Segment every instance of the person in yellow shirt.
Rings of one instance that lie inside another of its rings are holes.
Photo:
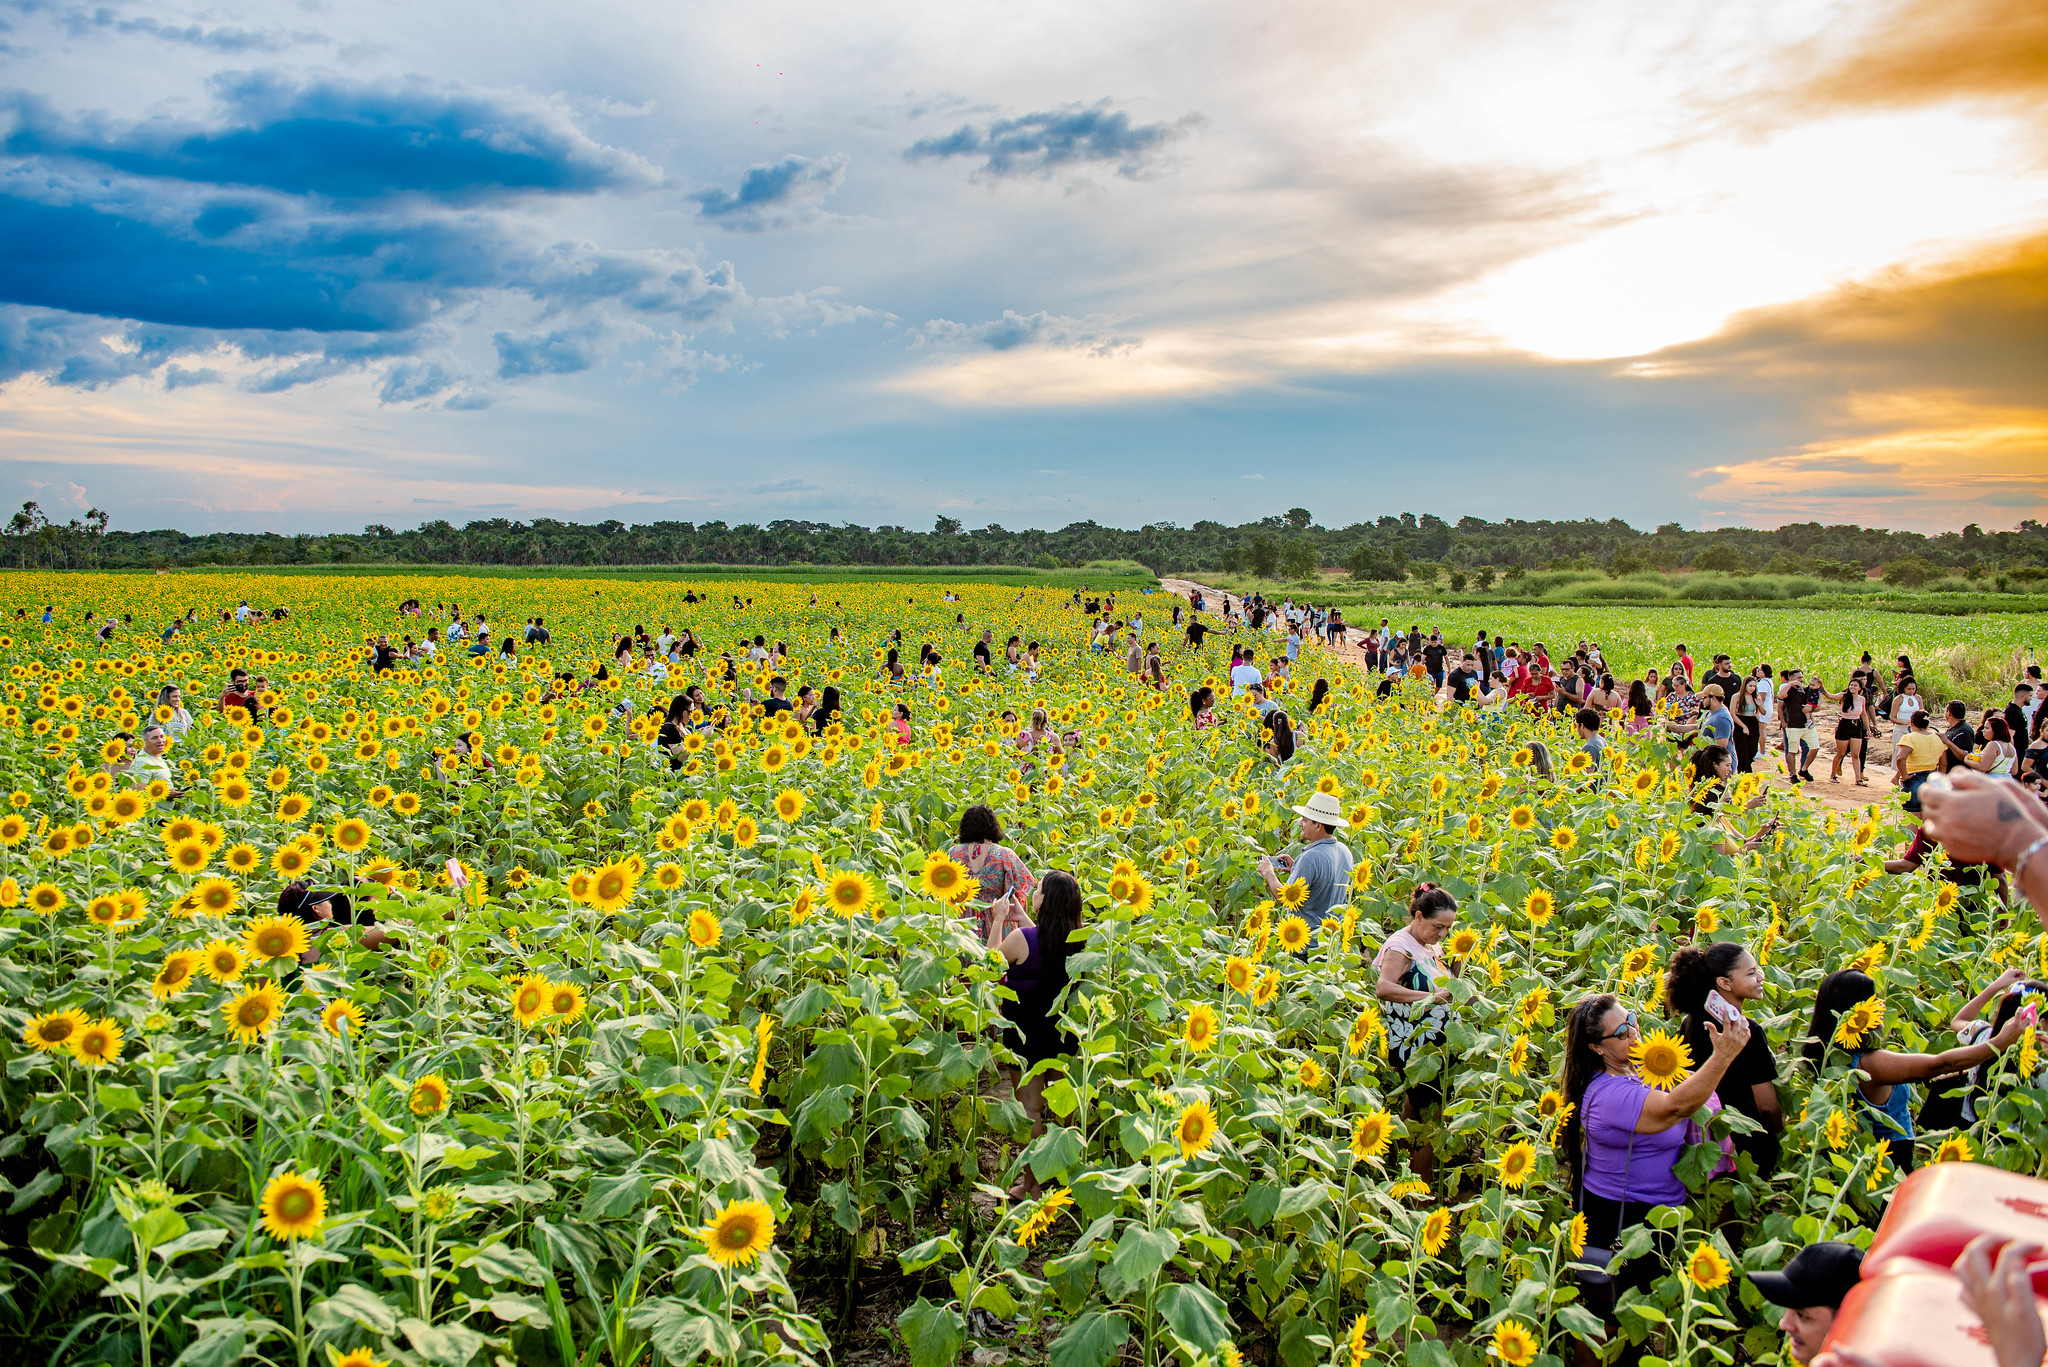
[[[1895,781],[1906,793],[1905,809],[1914,812],[1920,811],[1919,790],[1929,775],[1935,773],[1946,750],[1941,739],[1930,731],[1927,714],[1924,709],[1914,714],[1910,728],[1895,746]]]

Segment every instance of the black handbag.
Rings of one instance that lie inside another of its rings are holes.
[[[1616,1313],[1617,1291],[1611,1265],[1617,1255],[1616,1248],[1587,1246],[1569,1265],[1578,1282],[1581,1303],[1605,1320],[1612,1320]],[[1632,1168],[1633,1132],[1625,1153],[1624,1179],[1619,1200],[1613,1241],[1617,1245],[1621,1242],[1622,1228],[1621,1223],[1626,1211],[1628,1174]],[[1579,1191],[1578,1214],[1584,1214],[1586,1190],[1583,1174]]]

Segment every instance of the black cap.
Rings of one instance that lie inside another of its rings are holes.
[[[1768,1302],[1790,1309],[1809,1309],[1823,1306],[1837,1310],[1848,1293],[1859,1282],[1863,1251],[1852,1245],[1840,1242],[1822,1242],[1804,1248],[1779,1272],[1748,1273],[1749,1279]]]

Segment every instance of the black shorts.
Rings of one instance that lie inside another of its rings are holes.
[[[1860,720],[1843,719],[1838,721],[1834,736],[1837,741],[1860,740],[1867,738],[1865,724]]]

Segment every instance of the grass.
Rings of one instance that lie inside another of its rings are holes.
[[[1626,604],[1645,607],[1716,603],[1761,607],[1880,609],[1945,617],[1987,612],[2048,613],[2048,593],[1997,593],[1989,582],[1949,578],[1916,590],[1872,580],[1844,583],[1800,575],[1659,574],[1651,572],[1615,579],[1595,571],[1539,571],[1511,583],[1497,581],[1490,589],[1452,593],[1445,579],[1433,583],[1352,580],[1343,570],[1324,570],[1315,579],[1284,582],[1261,580],[1245,575],[1197,574],[1194,579],[1234,593],[1307,594],[1320,604],[1391,606],[1426,602],[1448,605],[1497,606]]]

